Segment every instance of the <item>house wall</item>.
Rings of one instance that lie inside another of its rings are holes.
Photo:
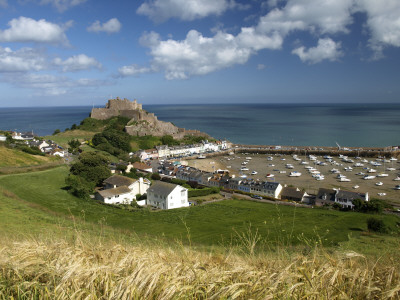
[[[147,195],[147,204],[150,205],[155,206],[161,209],[171,209],[183,207],[187,207],[189,206],[187,189],[184,188],[180,186],[178,186],[168,195],[159,195],[149,192]]]
[[[178,186],[168,195],[167,200],[167,209],[172,209],[182,207],[187,207],[189,206],[188,197],[188,190],[180,186]]]
[[[127,193],[110,197],[103,198],[100,194],[97,193],[95,197],[98,200],[102,201],[107,204],[129,204],[131,203],[133,198],[135,198],[135,193],[134,195],[131,191],[130,193]]]

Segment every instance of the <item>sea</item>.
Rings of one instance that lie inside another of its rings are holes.
[[[143,105],[144,109],[155,114],[161,120],[171,122],[180,127],[188,129],[197,129],[219,139],[226,139],[234,143],[242,144],[263,145],[328,146],[357,147],[383,147],[400,145],[400,104],[349,104],[241,104],[163,105]],[[0,130],[12,130],[22,132],[33,132],[40,136],[50,135],[57,129],[63,131],[75,124],[79,125],[82,120],[89,116],[92,107],[86,106],[71,107],[0,108]]]

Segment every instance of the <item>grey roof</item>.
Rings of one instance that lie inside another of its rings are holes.
[[[128,186],[135,182],[136,180],[133,179],[125,176],[115,175],[113,175],[105,180],[104,183],[110,184],[112,185],[116,185],[117,187],[122,186]]]
[[[167,196],[168,195],[178,186],[182,188],[182,189],[186,189],[182,187],[181,186],[170,183],[165,182],[161,181],[155,181],[157,182],[153,183],[147,191],[147,193],[155,193],[155,194]]]
[[[325,201],[329,200],[331,201],[335,201],[335,195],[336,191],[332,189],[330,189],[320,188],[318,192],[317,197],[316,199],[321,200],[325,200]]]
[[[262,186],[264,189],[272,190],[276,190],[279,185],[279,183],[277,182],[264,182],[263,181]]]
[[[299,190],[293,187],[284,187],[282,190],[281,194],[281,198],[283,199],[286,197],[294,198],[298,198],[300,199],[304,196],[305,192]]]
[[[129,193],[132,191],[126,186],[121,186],[116,188],[103,190],[98,192],[103,198],[107,198],[112,197],[118,195]]]
[[[360,193],[348,191],[340,190],[338,190],[336,196],[336,197],[338,200],[341,199],[351,200],[351,201],[356,199],[365,200],[366,196],[365,193]]]

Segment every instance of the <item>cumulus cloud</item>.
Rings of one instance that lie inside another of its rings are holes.
[[[219,32],[211,38],[205,37],[200,33],[192,29],[187,35],[185,40],[177,41],[171,39],[164,41],[159,40],[150,47],[151,53],[153,57],[152,66],[153,70],[163,70],[167,79],[185,79],[193,75],[203,75],[220,69],[229,67],[235,64],[243,64],[248,60],[253,50],[250,48],[240,46],[234,36],[227,33]]]
[[[342,51],[340,50],[341,44],[334,42],[331,38],[318,39],[318,46],[310,48],[306,51],[305,47],[300,47],[293,50],[292,53],[298,55],[300,59],[304,62],[309,62],[307,63],[313,64],[318,63],[324,60],[334,61],[343,55]]]
[[[137,13],[148,17],[155,22],[163,22],[171,18],[175,18],[187,21],[203,18],[212,15],[220,15],[228,9],[237,6],[236,1],[220,0],[148,0],[137,9]],[[246,6],[240,6],[241,10]]]
[[[12,19],[8,24],[10,28],[5,30],[0,30],[0,42],[33,42],[38,43],[61,44],[67,45],[68,41],[66,36],[64,32],[66,30],[67,26],[63,28],[56,24],[49,22],[44,19],[41,19],[37,21],[33,19],[21,16],[17,19]]]
[[[119,32],[122,26],[122,25],[117,18],[113,18],[108,21],[102,24],[98,20],[93,23],[92,25],[87,28],[87,31],[92,32],[105,32],[110,34],[111,33],[115,33]]]
[[[42,51],[30,48],[24,48],[14,51],[8,47],[4,48],[0,47],[0,73],[9,72],[18,72],[37,71],[45,69],[47,66],[46,57]]]
[[[63,60],[59,58],[54,59],[54,64],[58,66],[61,66],[63,71],[66,72],[73,72],[91,69],[92,68],[97,68],[99,69],[103,66],[96,59],[92,57],[88,57],[88,56],[84,54],[80,54],[71,57],[65,60]]]
[[[369,28],[371,36],[369,40],[370,46],[375,52],[375,58],[380,58],[383,56],[382,52],[385,47],[390,46],[400,47],[400,2],[396,0],[375,1],[373,0],[358,0],[357,2],[359,11],[367,13],[367,27]]]
[[[141,74],[148,73],[152,71],[151,68],[143,67],[141,67],[135,64],[131,64],[133,65],[124,66],[118,69],[118,71],[119,75],[123,77],[132,76],[136,76]]]
[[[79,5],[86,2],[88,0],[42,0],[40,3],[44,5],[49,4],[53,5],[58,11],[63,12],[67,10],[72,7]]]

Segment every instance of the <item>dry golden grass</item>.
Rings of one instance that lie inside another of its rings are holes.
[[[100,239],[91,242],[77,234],[74,240],[61,239],[53,240],[44,240],[32,239],[19,242],[0,241],[0,299],[16,298],[21,299],[391,299],[399,299],[400,293],[399,262],[388,264],[378,260],[372,261],[354,252],[343,253],[339,252],[330,253],[321,247],[310,248],[306,255],[294,251],[290,253],[284,250],[273,253],[261,254],[239,253],[236,248],[214,251],[200,251],[178,244],[172,245],[134,240],[127,243],[105,243]]]

